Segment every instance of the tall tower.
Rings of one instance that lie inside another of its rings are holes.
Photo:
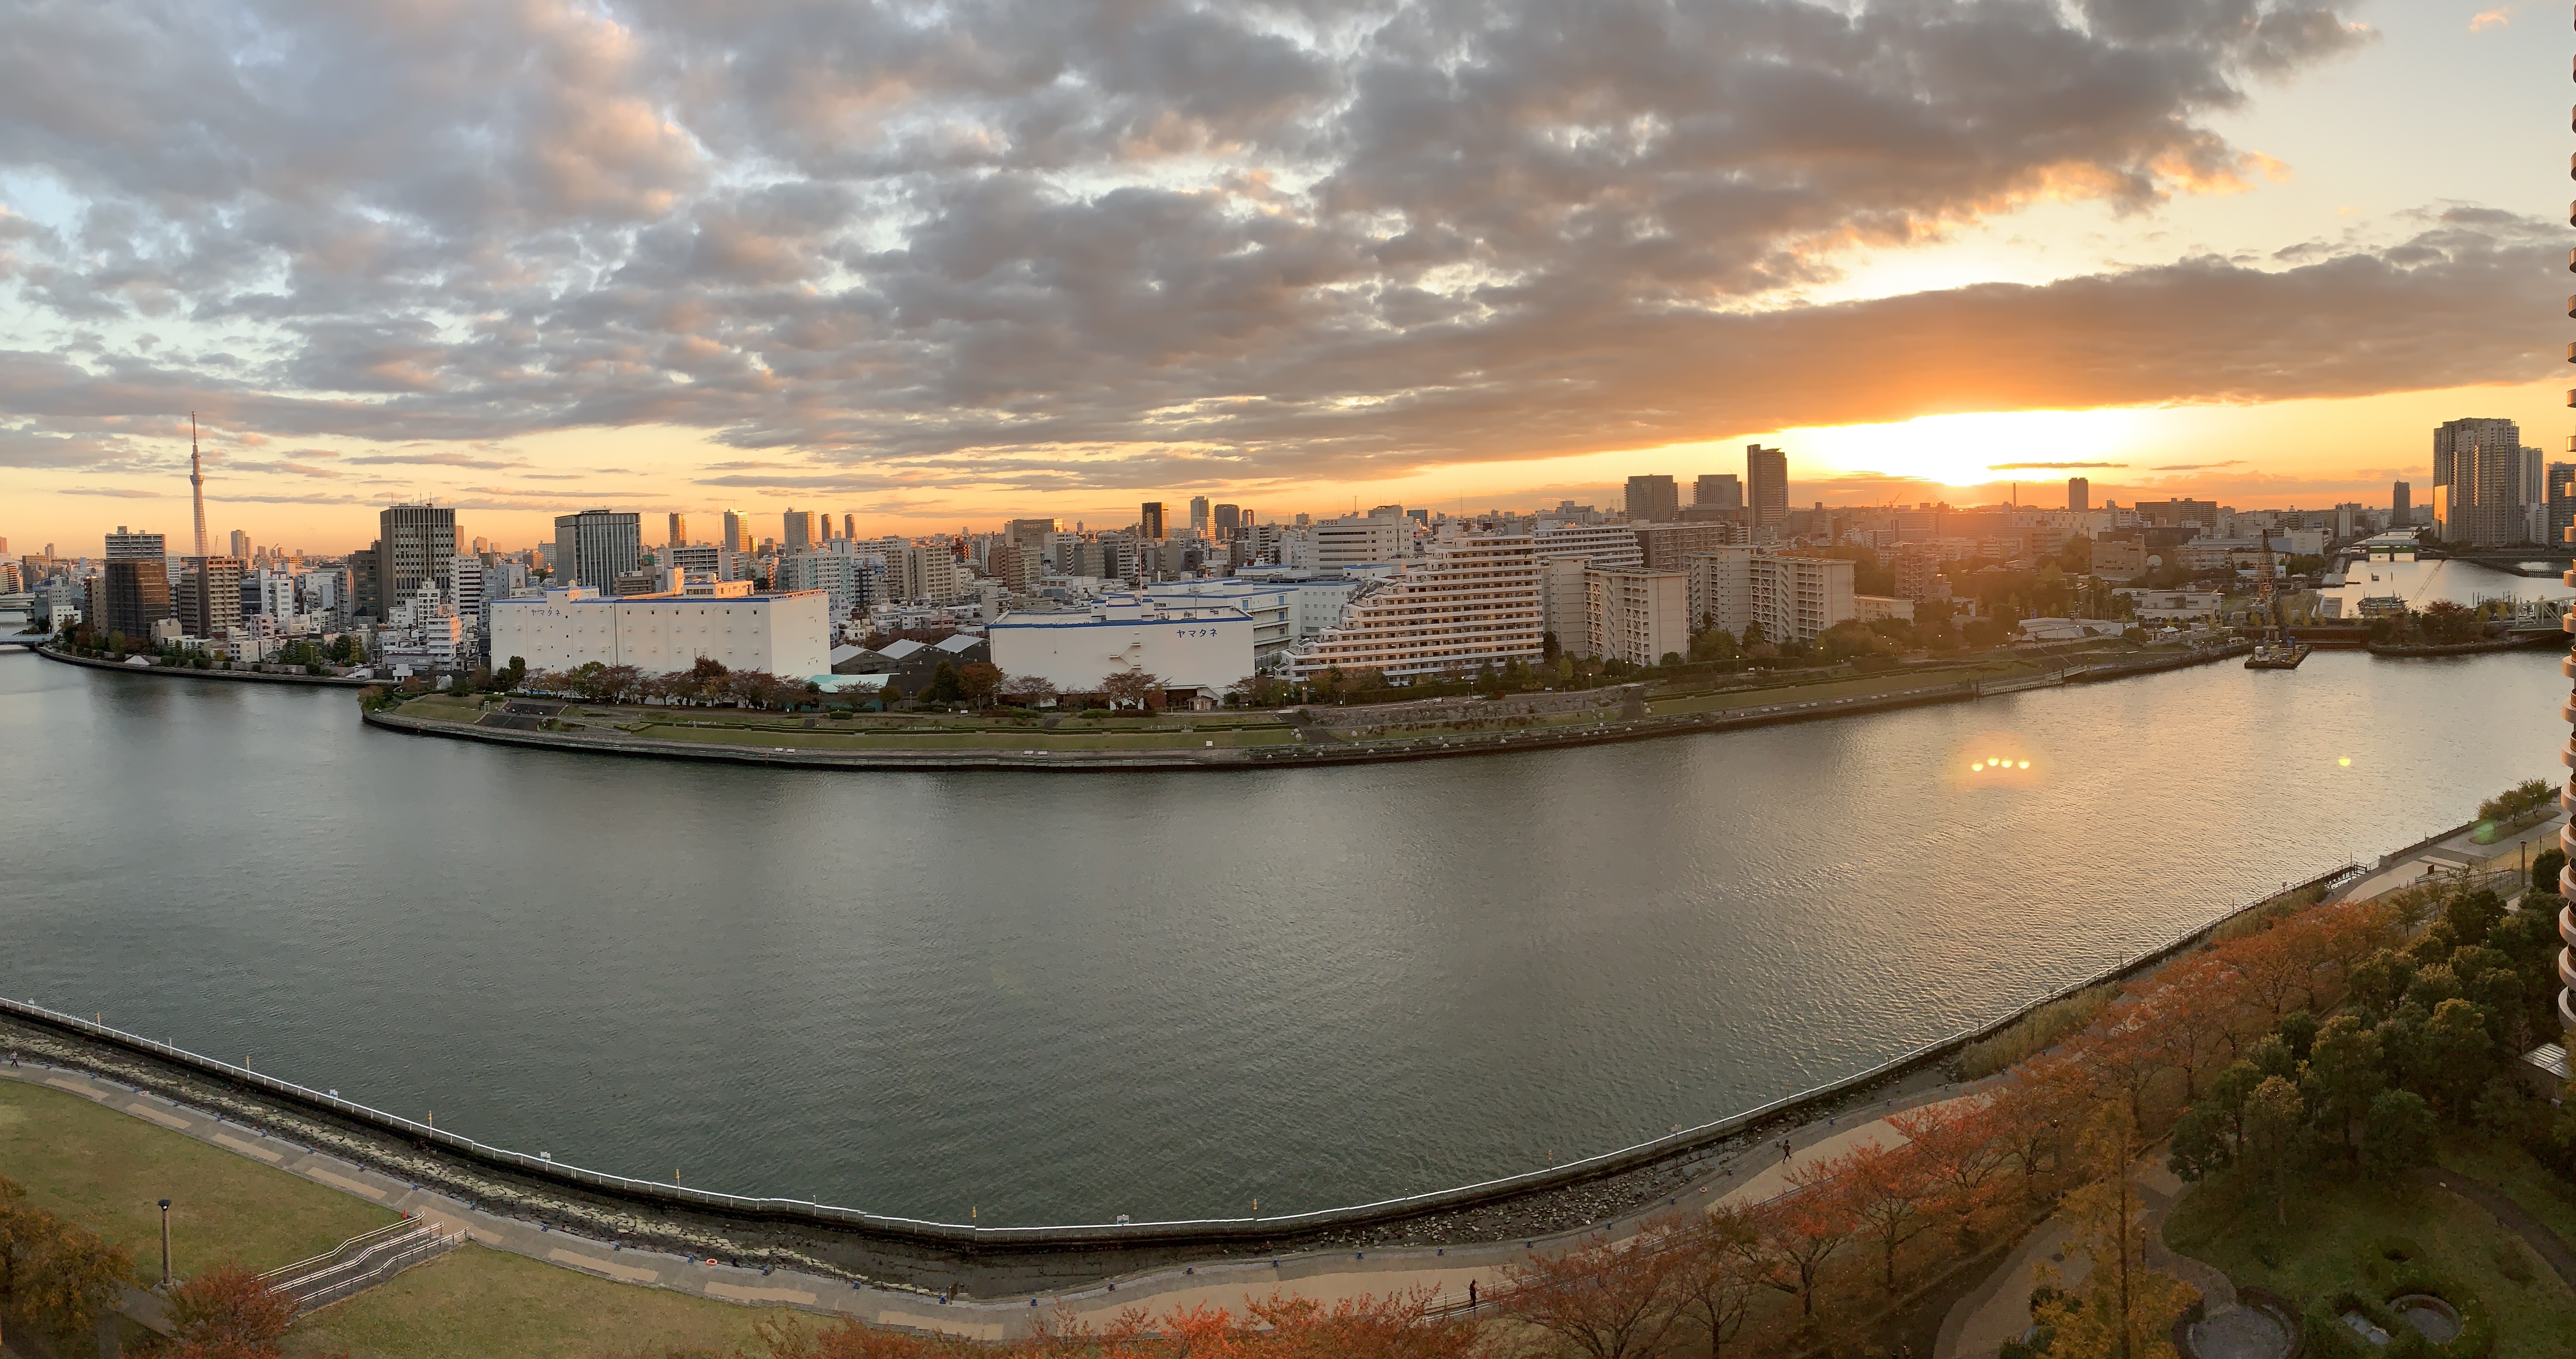
[[[195,555],[201,559],[208,556],[208,538],[202,490],[203,481],[198,443],[196,416],[191,411],[191,481],[194,506],[194,531]]]
[[[2556,958],[2558,975],[2567,982],[2555,1000],[2563,1031],[2561,1042],[2566,1048],[2576,1049],[2576,910],[2562,909],[2556,922],[2565,947]],[[2560,847],[2576,858],[2576,820],[2560,830]],[[2557,888],[2561,896],[2576,888],[2576,874],[2562,867]],[[2561,805],[2576,810],[2576,779],[2572,779],[2560,792]],[[2571,569],[2561,578],[2564,583],[2576,587],[2576,569]],[[2568,674],[2576,674],[2576,654],[2563,663]],[[2567,299],[2568,315],[2576,319],[2576,295]],[[2567,405],[2576,409],[2576,388],[2567,392]],[[2576,365],[2576,344],[2569,345],[2567,360]],[[2576,631],[2576,614],[2569,614],[2565,626]],[[2576,436],[2569,437],[2568,452],[2576,455]],[[2571,205],[2571,224],[2576,224],[2576,205]],[[2576,268],[2576,256],[2571,256],[2571,268]],[[2441,446],[2437,436],[2437,464]],[[2569,537],[2576,540],[2576,531],[2570,531]],[[2436,467],[2437,484],[2441,469]]]
[[[1773,526],[1785,519],[1787,508],[1786,492],[1787,484],[1785,454],[1784,450],[1753,445],[1748,445],[1746,483],[1751,526],[1757,528]]]

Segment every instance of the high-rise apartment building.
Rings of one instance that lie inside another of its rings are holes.
[[[1213,507],[1212,532],[1220,539],[1232,541],[1240,532],[1244,525],[1244,517],[1240,506],[1232,504],[1219,504]]]
[[[1751,526],[1757,529],[1775,527],[1786,517],[1788,504],[1785,450],[1748,444],[1746,482]]]
[[[174,599],[174,616],[179,620],[183,635],[203,639],[223,637],[241,625],[243,561],[227,557],[194,557],[186,559]]]
[[[1649,571],[1680,571],[1688,556],[1717,549],[1745,539],[1740,525],[1725,521],[1699,522],[1637,525],[1634,531],[1642,553],[1643,566]]]
[[[1210,519],[1211,507],[1208,498],[1204,496],[1193,497],[1189,504],[1189,523],[1192,530],[1202,535],[1207,534],[1210,528]]]
[[[246,562],[250,559],[252,552],[249,536],[245,531],[235,529],[229,533],[230,555],[235,559]]]
[[[174,617],[164,535],[132,532],[120,525],[114,534],[107,535],[98,599],[87,612],[106,632],[119,634],[136,643],[148,640],[155,622]]]
[[[1584,573],[1587,607],[1586,654],[1642,666],[1656,664],[1668,655],[1689,653],[1691,615],[1687,573],[1680,571],[1591,569]]]
[[[2576,527],[2576,463],[2549,462],[2545,471],[2546,542],[2555,545],[2566,544],[2576,540],[2570,536],[2570,527]]]
[[[1744,507],[1743,482],[1734,474],[1702,474],[1695,479],[1692,510],[1725,515],[1740,514]]]
[[[380,532],[374,547],[379,592],[379,619],[392,604],[410,598],[423,581],[444,582],[458,542],[454,508],[420,504],[403,504],[388,507],[380,513]]]
[[[1146,540],[1158,540],[1166,538],[1163,502],[1143,502],[1140,507],[1139,537]]]
[[[815,544],[814,512],[789,509],[784,514],[780,549],[782,553],[794,553],[808,550]]]
[[[2089,479],[2084,477],[2072,477],[2067,480],[2066,507],[2069,512],[2090,512]]]
[[[2444,422],[2434,433],[2434,477],[2438,530],[2443,539],[2473,546],[2499,546],[2522,540],[2529,533],[2527,484],[2531,471],[2516,423],[2506,419],[2472,418]]]
[[[1501,666],[1515,659],[1536,662],[1543,655],[1538,561],[1528,535],[1440,538],[1422,561],[1403,573],[1365,587],[1345,609],[1339,623],[1288,652],[1288,672],[1302,680],[1336,668],[1345,673],[1372,668],[1390,677],[1473,672],[1483,665]]]
[[[745,518],[736,510],[728,509],[722,513],[722,547],[729,556],[741,554],[747,549]]]
[[[1629,477],[1626,482],[1625,505],[1626,517],[1633,522],[1669,522],[1680,518],[1679,490],[1673,477],[1665,475],[1641,475]]]
[[[555,518],[555,571],[552,584],[585,586],[605,595],[616,595],[619,576],[641,568],[640,514],[597,508]]]
[[[1855,618],[1854,564],[1848,560],[1779,554],[1748,544],[1692,557],[1688,564],[1690,615],[1742,638],[1748,626],[1758,626],[1762,640],[1776,642],[1791,640],[1810,641],[1833,626]]]
[[[666,545],[673,548],[686,546],[689,540],[687,536],[685,514],[673,512],[668,515]]]
[[[2392,528],[2404,528],[2413,526],[2413,508],[2411,502],[2411,486],[2409,482],[2400,480],[2393,483],[2392,496],[2392,507],[2390,523]]]

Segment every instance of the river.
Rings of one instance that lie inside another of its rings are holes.
[[[1242,773],[858,775],[617,760],[394,735],[362,727],[348,692],[127,676],[0,649],[1,988],[491,1142],[620,1173],[985,1225],[1291,1211],[1443,1187],[1616,1147],[1838,1077],[1978,1023],[2310,873],[2415,840],[2517,779],[2556,775],[2565,682],[2548,652],[2402,662],[2329,651],[2286,674],[2217,666],[1986,701],[1730,734],[1415,764]]]

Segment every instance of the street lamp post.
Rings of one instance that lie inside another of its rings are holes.
[[[158,1201],[161,1214],[161,1249],[162,1258],[161,1285],[166,1289],[171,1281],[171,1243],[169,1214],[173,1201],[165,1196]]]

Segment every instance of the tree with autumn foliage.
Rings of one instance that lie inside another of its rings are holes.
[[[1998,1102],[1988,1096],[1972,1096],[1891,1115],[1889,1121],[1917,1151],[1926,1175],[1937,1188],[1936,1208],[1952,1225],[1955,1249],[1962,1257],[1974,1253],[1988,1224],[2005,1198],[2005,1172],[2012,1156]]]
[[[1671,1224],[1665,1228],[1685,1256],[1673,1282],[1678,1306],[1705,1334],[1712,1359],[1724,1359],[1729,1347],[1743,1336],[1752,1320],[1755,1300],[1765,1291],[1758,1228],[1753,1213],[1743,1208],[1722,1205],[1709,1211],[1680,1210],[1664,1219]]]
[[[1610,1241],[1605,1235],[1554,1257],[1533,1254],[1505,1271],[1505,1286],[1497,1295],[1500,1313],[1549,1335],[1589,1359],[1639,1359],[1664,1353],[1668,1342],[1684,1323],[1678,1283],[1690,1261],[1667,1231],[1651,1228],[1625,1241]]]
[[[1134,707],[1145,710],[1158,700],[1165,688],[1165,683],[1158,675],[1139,669],[1128,669],[1107,675],[1098,683],[1098,690],[1117,708]]]
[[[2062,1212],[2074,1229],[2067,1249],[2087,1257],[2091,1267],[2078,1292],[2061,1292],[2034,1315],[2053,1331],[2050,1359],[2170,1359],[2174,1352],[2165,1337],[2172,1321],[2198,1294],[2187,1283],[2149,1268],[2145,1260],[2148,1233],[2144,1205],[2130,1176],[2141,1149],[2138,1132],[2119,1104],[2106,1104],[2082,1131],[2075,1156],[2084,1182],[2065,1196]],[[2057,1282],[2043,1273],[2042,1284]]]
[[[294,1298],[272,1289],[263,1278],[237,1264],[225,1263],[174,1286],[168,1292],[168,1311],[173,1330],[171,1343],[154,1351],[162,1359],[274,1359],[282,1353],[282,1339],[300,1311]]]
[[[1391,1294],[1344,1299],[1332,1304],[1274,1294],[1264,1300],[1246,1297],[1241,1313],[1202,1304],[1157,1313],[1130,1307],[1099,1327],[1062,1312],[1041,1322],[1029,1336],[1012,1342],[988,1343],[870,1328],[852,1319],[812,1334],[784,1317],[763,1324],[758,1331],[769,1359],[1473,1359],[1487,1352],[1484,1328],[1476,1322],[1435,1313],[1437,1289],[1421,1288]]]
[[[1790,1191],[1760,1206],[1754,1214],[1758,1246],[1769,1286],[1798,1298],[1802,1317],[1814,1317],[1817,1285],[1825,1263],[1853,1238],[1860,1225],[1841,1186],[1832,1178],[1830,1162],[1814,1161],[1789,1172]]]
[[[1892,1297],[1896,1290],[1896,1256],[1903,1246],[1937,1224],[1933,1211],[1940,1192],[1920,1150],[1909,1142],[1886,1145],[1864,1142],[1824,1165],[1843,1193],[1854,1224],[1855,1235],[1876,1247],[1881,1257],[1882,1286]]]
[[[0,1346],[5,1346],[11,1333],[31,1332],[50,1340],[82,1334],[113,1306],[120,1288],[134,1278],[131,1254],[75,1223],[25,1203],[24,1188],[0,1176]]]

